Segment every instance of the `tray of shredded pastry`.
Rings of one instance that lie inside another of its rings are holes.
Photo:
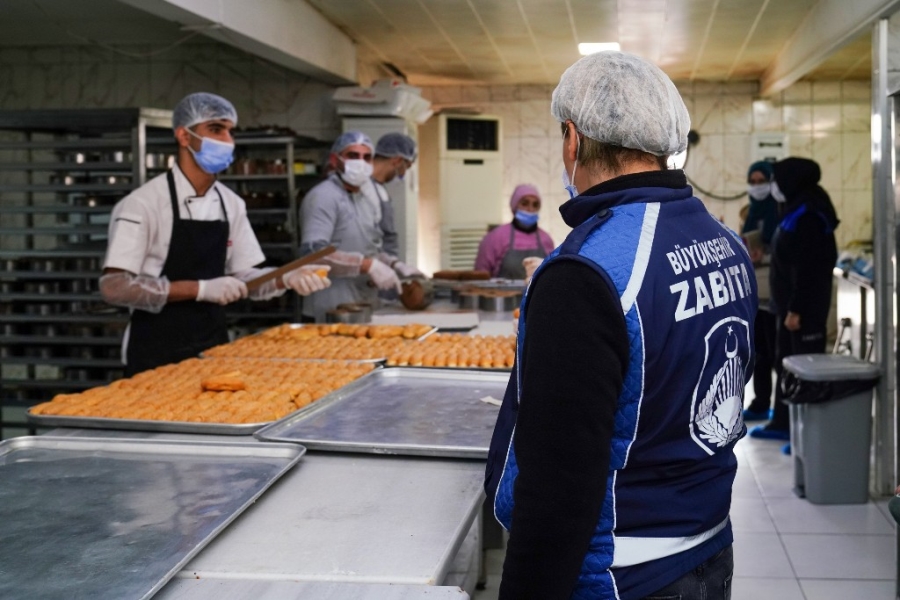
[[[510,374],[467,370],[398,368],[379,369],[328,395],[317,403],[260,429],[253,435],[263,441],[300,443],[309,449],[384,454],[413,455],[486,459],[498,412]]]
[[[261,427],[309,405],[372,371],[377,365],[368,362],[325,360],[288,360],[225,358],[195,358],[143,372],[132,377],[74,394],[60,394],[50,401],[31,407],[26,414],[28,421],[38,426],[51,427],[73,427],[230,435],[249,435]]]
[[[144,600],[151,597],[193,557],[300,460],[306,450],[298,444],[263,444],[232,441],[188,441],[39,436],[14,438],[0,444],[0,599],[63,600],[78,598],[97,600]]]
[[[234,357],[344,360],[382,362],[403,348],[425,339],[435,332],[436,328],[430,325],[413,323],[401,325],[339,324],[290,324],[286,323],[209,349],[203,352],[203,357]]]

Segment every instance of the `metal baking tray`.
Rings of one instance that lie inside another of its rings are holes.
[[[499,407],[480,399],[489,397],[497,401],[502,400],[509,377],[508,373],[456,369],[396,368],[375,370],[316,402],[259,430],[253,435],[260,440],[301,443],[310,449],[385,454],[437,456],[482,459],[486,458]]]
[[[121,419],[98,417],[32,414],[29,409],[26,413],[26,421],[39,427],[60,427],[115,430],[216,435],[248,436],[274,421],[236,424],[183,421],[173,421],[142,419]],[[288,361],[293,362],[341,362],[333,359],[305,359],[251,358],[253,360]],[[221,357],[230,359],[239,359],[248,357]],[[218,360],[220,357],[208,357],[208,360]],[[379,362],[377,361],[343,361],[347,362]],[[380,364],[386,360],[381,359]]]
[[[302,457],[306,450],[301,445],[60,437],[19,437],[0,443],[0,579],[0,597],[39,600],[90,598],[94,600],[149,599],[208,543]]]
[[[32,415],[29,409],[26,413],[26,420],[30,423],[40,427],[65,427],[155,432],[182,433],[243,436],[250,435],[270,422],[232,424],[222,423],[191,422],[135,419],[135,420],[94,417],[88,417],[57,415]]]

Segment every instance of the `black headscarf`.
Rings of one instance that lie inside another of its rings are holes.
[[[807,204],[807,209],[821,214],[830,223],[832,231],[836,228],[839,222],[835,210],[827,193],[818,183],[821,178],[821,170],[819,164],[810,159],[794,157],[789,157],[774,164],[774,179],[786,199],[783,214],[788,214],[803,204]]]

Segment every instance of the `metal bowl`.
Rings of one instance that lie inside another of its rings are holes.
[[[483,311],[490,312],[510,312],[520,305],[522,295],[518,293],[512,294],[482,294],[478,296],[478,308]]]

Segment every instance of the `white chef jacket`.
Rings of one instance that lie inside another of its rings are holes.
[[[121,269],[135,274],[160,277],[167,257],[172,231],[173,216],[166,174],[163,173],[132,192],[116,204],[110,218],[108,245],[103,267]],[[226,255],[225,274],[235,274],[264,262],[265,257],[248,219],[244,200],[217,180],[204,196],[198,196],[192,185],[177,165],[172,168],[181,219],[202,221],[221,220],[223,217],[217,190],[221,195],[229,220],[229,237]]]

